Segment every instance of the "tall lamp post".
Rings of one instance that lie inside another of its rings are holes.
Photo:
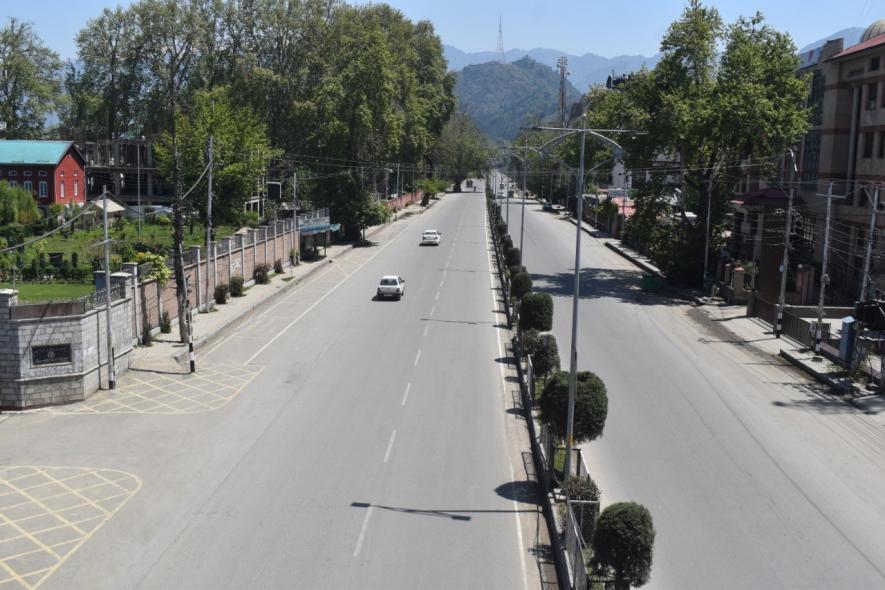
[[[614,147],[618,155],[623,153],[623,148],[612,139],[601,134],[601,132],[638,134],[639,132],[627,130],[592,130],[586,128],[586,112],[582,117],[582,126],[578,128],[544,127],[536,126],[530,129],[541,131],[556,131],[564,133],[545,144],[545,148],[571,135],[579,133],[581,137],[576,202],[576,229],[574,283],[572,311],[571,342],[569,368],[567,425],[566,440],[566,452],[563,473],[563,481],[569,477],[571,469],[571,458],[574,434],[574,418],[576,391],[577,353],[577,332],[580,290],[580,266],[584,179],[584,163],[586,136],[591,135]],[[595,169],[607,162],[603,162],[594,167]]]
[[[796,178],[798,177],[798,170],[793,149],[788,150],[791,157],[793,172],[793,178],[790,184],[787,209],[786,213],[783,260],[782,261],[780,290],[779,294],[777,312],[774,334],[775,338],[780,338],[783,327],[783,315],[785,304],[785,292],[788,274],[789,262],[789,256],[792,228],[792,214],[794,198],[794,190]],[[707,271],[705,261],[705,278]],[[709,222],[709,210],[708,212],[708,224]]]

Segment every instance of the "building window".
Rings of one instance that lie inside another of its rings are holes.
[[[820,154],[821,148],[821,130],[810,130],[806,135],[802,156],[802,166],[801,173],[803,182],[812,185],[816,184],[818,180]]]
[[[46,177],[47,176],[47,172],[43,170],[42,170],[38,172],[38,176],[42,177]]]
[[[79,185],[78,181],[75,180],[73,183],[73,196],[76,197],[79,195],[79,188],[78,190]]]
[[[60,190],[59,194],[61,199],[65,199],[65,182],[62,180],[60,183]]]
[[[63,178],[65,175],[64,171],[63,170],[59,172],[60,176],[61,177]]]
[[[23,188],[27,191],[32,193],[33,191],[33,184],[31,180],[27,180],[23,182]]]
[[[38,193],[40,197],[47,197],[48,195],[48,185],[47,181],[39,181],[38,189]]]
[[[870,59],[870,71],[875,71],[879,70],[880,66],[880,57],[877,56]]]
[[[27,177],[31,177],[32,175],[32,171],[28,170],[24,171],[23,172],[23,176]]]
[[[13,180],[12,180],[8,183],[10,187],[16,187],[17,185],[17,181]]]
[[[878,83],[874,83],[876,82],[867,85],[867,110],[874,110],[877,108],[878,100]]]
[[[865,132],[864,134],[862,158],[866,159],[870,159],[873,155],[874,132]]]
[[[823,99],[825,83],[825,78],[820,70],[815,70],[812,75],[811,85],[808,103],[811,111],[811,124],[816,126],[822,124]]]
[[[8,176],[13,177],[17,176],[17,171],[15,170],[11,170],[9,171],[8,172]]]
[[[878,159],[885,159],[885,131],[881,131],[879,134],[878,155]]]

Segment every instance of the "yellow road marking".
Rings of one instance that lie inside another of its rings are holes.
[[[0,467],[0,489],[7,490],[0,495],[17,501],[0,508],[0,586],[34,590],[50,576],[141,488],[142,482],[137,476],[117,470],[80,467],[18,466],[14,467]],[[65,491],[41,497],[35,495],[35,490],[52,489],[51,485]],[[59,504],[53,500],[66,498],[73,501]]]

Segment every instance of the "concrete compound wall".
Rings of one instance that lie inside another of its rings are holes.
[[[214,260],[207,260],[205,247],[192,247],[186,252],[185,267],[188,289],[188,299],[193,309],[197,310],[204,305],[207,297],[211,303],[214,299],[214,289],[216,285],[229,284],[233,277],[242,277],[246,286],[254,284],[253,274],[256,266],[266,264],[272,268],[276,260],[281,260],[285,268],[290,266],[289,255],[290,249],[298,250],[299,237],[292,220],[281,220],[240,234],[224,238],[211,244],[210,248],[214,251]],[[153,332],[158,331],[164,310],[173,322],[177,321],[176,285],[173,278],[164,285],[159,285],[156,280],[137,281],[137,310],[134,318],[134,338],[139,338],[146,328]],[[127,264],[123,267],[129,274],[137,275],[137,265]]]
[[[3,288],[0,292],[0,410],[18,410],[85,400],[105,382],[107,369],[106,306],[102,305],[88,311],[82,302],[73,302],[67,309],[59,304],[18,305],[17,291]],[[128,369],[133,346],[132,291],[126,285],[123,297],[113,301],[111,307],[111,321],[116,373],[121,373]],[[70,355],[53,356],[59,360],[40,363],[39,357],[46,361],[46,347],[68,348]],[[128,283],[128,278],[116,274],[121,283]]]

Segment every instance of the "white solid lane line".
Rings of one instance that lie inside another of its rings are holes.
[[[374,506],[370,505],[367,509],[364,519],[357,541],[355,549],[353,553],[353,557],[358,557],[361,550],[368,527],[371,516],[372,515]]]
[[[408,383],[406,387],[404,395],[402,399],[401,405],[405,405],[411,388],[411,383]]]
[[[383,463],[387,463],[389,459],[393,446],[396,436],[397,431],[394,429],[391,434],[391,436],[384,456]],[[512,472],[512,466],[511,469]]]
[[[416,356],[413,367],[414,366],[417,366],[421,356],[421,352],[423,352],[419,349]]]

